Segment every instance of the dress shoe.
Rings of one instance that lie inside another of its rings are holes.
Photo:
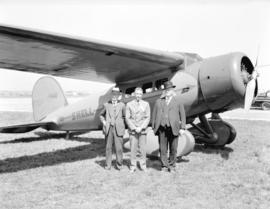
[[[166,167],[162,167],[161,170],[161,172],[169,172],[169,169]]]
[[[176,171],[176,167],[170,167],[169,171],[170,169],[170,173],[171,172],[175,173]]]
[[[120,171],[121,169],[122,171],[122,165],[118,165],[117,163],[116,168],[116,169]]]
[[[104,169],[107,170],[111,170],[111,166],[105,166]]]
[[[130,173],[134,173],[136,170],[136,168],[132,168],[134,167],[130,168]]]

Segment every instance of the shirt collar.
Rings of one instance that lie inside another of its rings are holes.
[[[160,97],[162,100],[164,97],[164,100],[166,96],[165,95],[165,91],[163,91]],[[176,96],[176,93],[174,91],[173,94],[171,97],[172,98]]]

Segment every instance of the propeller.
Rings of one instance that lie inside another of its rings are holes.
[[[255,64],[254,69],[252,73],[249,77],[249,80],[246,86],[245,99],[244,108],[247,112],[250,108],[255,95],[257,95],[257,90],[258,92],[257,85],[257,79],[259,75],[258,70],[257,72],[258,61],[258,57],[259,53],[258,53],[257,54],[256,60]],[[259,52],[259,48],[258,47],[258,52]]]
[[[253,98],[254,98],[254,94],[256,86],[256,78],[252,78],[247,84],[246,88],[245,97],[244,109],[247,111],[249,110],[252,104]]]

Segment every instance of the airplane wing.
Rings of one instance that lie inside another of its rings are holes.
[[[53,122],[40,122],[38,123],[32,123],[19,125],[15,125],[3,127],[0,127],[0,133],[23,133],[28,132],[40,127],[45,128],[50,126],[54,126],[57,125]]]
[[[184,62],[184,56],[180,53],[167,52],[134,47],[94,40],[85,40],[40,32],[36,32],[28,30],[3,26],[0,25],[0,68],[12,69],[21,71],[48,74],[56,76],[85,80],[112,83],[119,83],[143,77],[155,73],[167,71],[174,71],[178,70],[178,66]]]

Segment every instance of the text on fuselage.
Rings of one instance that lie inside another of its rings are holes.
[[[96,111],[97,110],[93,110],[90,108],[86,109],[82,109],[78,111],[72,112],[72,120],[79,120],[83,119],[87,117],[94,116]]]

